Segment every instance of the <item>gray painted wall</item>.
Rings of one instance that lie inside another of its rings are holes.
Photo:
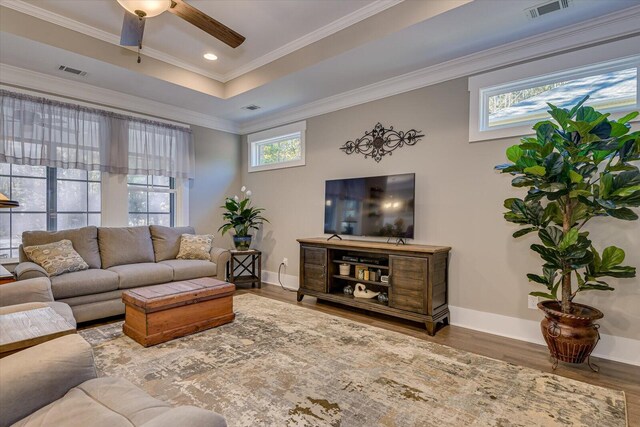
[[[286,274],[297,275],[299,255],[296,238],[321,236],[323,232],[324,198],[324,181],[329,179],[415,172],[416,176],[416,243],[452,246],[450,269],[450,305],[531,320],[541,319],[541,312],[527,308],[527,293],[536,287],[527,281],[525,273],[540,271],[540,258],[528,248],[535,240],[532,235],[516,240],[510,236],[518,228],[502,219],[503,199],[524,195],[510,186],[510,179],[495,172],[493,166],[505,161],[504,150],[517,142],[516,138],[468,143],[469,99],[467,79],[462,78],[309,119],[306,134],[306,166],[270,171],[247,173],[246,144],[242,144],[242,183],[253,191],[255,204],[266,208],[266,215],[270,220],[259,234],[257,247],[265,252],[264,269],[275,272],[283,257],[290,259]],[[583,293],[576,300],[599,307],[605,314],[601,332],[640,340],[640,284],[638,279],[624,281],[612,281],[617,290],[613,293]],[[427,136],[415,146],[398,150],[378,163],[358,155],[348,156],[338,149],[346,141],[360,136],[379,121],[400,131],[415,128],[424,132]],[[627,250],[627,263],[640,267],[640,222],[608,221],[594,220],[590,227],[594,241],[602,246],[615,244]]]
[[[238,193],[241,186],[240,136],[197,126],[192,126],[194,137],[196,165],[196,178],[190,182],[189,193],[189,224],[195,227],[197,233],[215,234],[216,238],[214,245],[222,247],[231,247],[232,243],[229,235],[221,236],[217,231],[222,222],[222,210],[219,208],[227,195]]]

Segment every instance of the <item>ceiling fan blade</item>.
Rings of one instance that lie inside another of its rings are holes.
[[[142,40],[145,24],[145,19],[144,19],[125,11],[121,35],[120,45],[125,46],[140,46]]]
[[[172,5],[169,11],[225,43],[233,48],[237,47],[245,41],[245,37],[236,32],[228,27],[207,15],[182,0],[172,0]]]

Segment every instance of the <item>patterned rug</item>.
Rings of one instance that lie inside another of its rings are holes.
[[[249,294],[234,297],[236,319],[233,323],[146,349],[122,334],[120,322],[84,330],[79,333],[93,345],[100,375],[119,376],[128,379],[156,397],[176,405],[192,405],[213,410],[224,415],[230,426],[566,426],[626,426],[626,406],[623,392],[599,387],[499,361],[289,304]]]

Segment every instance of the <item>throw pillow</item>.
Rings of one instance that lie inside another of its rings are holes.
[[[212,235],[202,235],[182,234],[180,242],[180,249],[176,259],[183,259],[209,260],[211,256],[210,253],[212,247],[213,237]]]
[[[89,268],[88,264],[84,260],[74,249],[71,240],[61,240],[61,241],[40,245],[28,246],[23,248],[24,252],[30,260],[45,269],[49,276],[55,276],[71,272],[85,270]]]

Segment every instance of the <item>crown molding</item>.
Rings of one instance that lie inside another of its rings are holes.
[[[357,10],[330,23],[278,48],[239,67],[225,74],[222,82],[227,82],[285,56],[342,30],[363,20],[379,13],[402,2],[403,0],[376,0]]]
[[[0,83],[4,84],[79,100],[155,117],[237,134],[239,129],[234,122],[186,109],[107,89],[87,84],[0,63]]]
[[[606,42],[640,35],[637,23],[640,18],[640,6],[633,7],[567,27],[551,31],[428,67],[335,95],[257,119],[239,122],[240,134],[247,134],[343,109],[395,95],[457,78],[464,77],[522,62],[528,62],[544,56],[556,54]]]
[[[120,46],[120,36],[96,28],[64,16],[51,12],[32,4],[19,0],[3,0],[0,5],[65,28],[126,49],[136,50],[130,47]],[[156,49],[142,46],[141,53],[147,56],[181,68],[204,76],[218,81],[223,82],[225,76],[193,65]]]
[[[220,74],[191,64],[159,50],[143,46],[142,53],[147,56],[224,83],[265,65],[361,21],[400,3],[405,0],[376,0],[363,7],[330,23],[245,64],[225,74]],[[59,14],[54,13],[22,0],[2,0],[1,5],[51,23],[115,45],[120,46],[120,36],[93,27]],[[122,47],[128,49],[132,49],[128,47]]]

